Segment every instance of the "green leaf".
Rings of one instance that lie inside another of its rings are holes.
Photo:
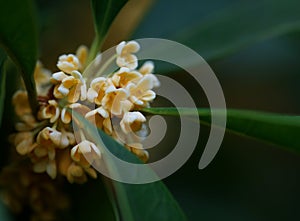
[[[185,2],[178,0],[172,1],[172,8],[167,5],[171,2],[161,1],[157,2],[156,7],[144,22],[140,26],[136,33],[135,37],[139,38],[144,37],[159,37],[177,41],[190,47],[195,50],[203,57],[207,60],[214,60],[236,52],[260,41],[291,32],[300,30],[300,14],[298,9],[300,8],[300,1],[296,0],[267,0],[245,1],[230,1],[218,0],[207,2],[192,0],[188,6]],[[162,14],[160,13],[169,7],[170,9]],[[187,11],[190,13],[179,13],[183,11]],[[160,24],[159,28],[156,24]]]
[[[300,141],[299,137],[300,129],[300,116],[295,116],[272,113],[261,112],[257,111],[243,110],[227,109],[227,122],[226,129],[230,132],[236,133],[236,134],[257,139],[262,140],[266,142],[278,145],[288,148],[290,150],[300,151]],[[179,116],[179,111],[175,108],[146,108],[141,111],[152,114],[175,116]],[[210,125],[211,110],[209,109],[198,109],[198,113],[200,118],[200,122],[207,125]],[[191,109],[187,108],[179,108],[181,113],[187,116],[192,114]],[[224,114],[224,110],[214,110],[214,113],[218,114]]]
[[[5,49],[7,53],[15,63],[18,67],[21,73],[25,83],[26,88],[28,92],[31,106],[34,112],[36,111],[38,105],[36,97],[36,91],[33,73],[34,73],[34,70],[37,58],[37,25],[35,20],[34,9],[33,1],[29,0],[20,1],[16,0],[4,1],[6,0],[1,0],[0,5],[0,42],[1,46]]]
[[[0,48],[0,88],[1,86],[0,91],[0,128],[2,124],[2,117],[4,110],[4,105],[6,90],[6,71],[4,66],[6,59],[6,55],[4,51]]]
[[[0,220],[3,221],[8,221],[13,220],[7,209],[3,203],[1,199],[0,200]]]
[[[95,220],[116,221],[114,214],[103,183],[99,178],[95,180],[90,180],[84,185],[68,185],[68,191],[70,195],[72,202],[71,212],[71,216],[69,219],[65,218],[64,220],[72,220],[76,221],[91,220]],[[77,193],[84,193],[84,198],[83,195]]]
[[[95,38],[92,44],[88,60],[88,63],[92,61],[95,57],[104,42],[105,38],[110,27],[115,18],[118,14],[127,1],[128,0],[91,0],[91,4],[93,13],[94,22],[94,26],[96,34]]]
[[[146,221],[161,220],[184,221],[186,220],[185,216],[179,206],[163,183],[161,181],[145,184],[127,184],[111,180],[111,191],[110,195],[114,198],[118,213],[116,215],[120,220],[133,221],[139,221],[141,220]],[[125,170],[119,170],[114,163],[115,161],[110,158],[110,154],[111,154],[127,162],[138,164],[142,163],[138,158],[117,142],[111,137],[100,130],[97,131],[91,124],[77,113],[73,112],[73,118],[78,122],[80,122],[81,128],[85,128],[84,132],[87,137],[99,147],[103,157],[103,160],[110,173],[114,175],[115,177],[123,174]],[[149,166],[147,172],[151,176],[156,176]],[[133,167],[132,173],[137,175]]]

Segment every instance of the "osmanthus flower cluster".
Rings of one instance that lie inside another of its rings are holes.
[[[156,95],[152,88],[159,86],[159,82],[153,73],[154,66],[152,62],[146,62],[138,69],[138,62],[135,53],[139,51],[140,47],[138,43],[134,41],[120,43],[116,48],[116,62],[119,68],[116,72],[112,73],[107,77],[99,76],[93,79],[86,79],[82,74],[87,65],[86,60],[89,50],[84,46],[79,47],[76,54],[60,55],[57,64],[59,71],[52,74],[47,70],[43,68],[40,62],[36,65],[35,76],[40,106],[37,116],[34,116],[29,106],[27,92],[22,90],[17,91],[12,99],[19,121],[16,125],[17,132],[11,138],[18,154],[28,157],[32,164],[33,171],[37,173],[46,173],[53,179],[61,175],[65,176],[70,183],[84,183],[88,176],[96,179],[97,173],[90,163],[98,163],[101,159],[101,150],[86,137],[82,127],[73,127],[72,111],[76,111],[107,134],[112,136],[144,161],[148,160],[148,153],[143,148],[140,139],[122,139],[128,135],[140,131],[146,121],[145,116],[137,110],[142,107],[148,107],[150,102],[154,100]],[[93,162],[85,160],[87,155]]]

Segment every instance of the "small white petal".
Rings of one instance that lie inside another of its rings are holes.
[[[72,109],[75,108],[80,108],[82,105],[79,103],[73,103],[68,106]]]
[[[86,100],[87,96],[87,90],[85,82],[84,82],[80,88],[81,92],[81,99],[80,97],[81,101],[82,101]]]
[[[89,118],[90,117],[95,116],[96,113],[97,115],[98,111],[97,109],[90,111],[86,113],[85,118]]]
[[[53,148],[48,148],[48,156],[50,160],[54,160],[55,158],[55,149]]]
[[[91,143],[88,141],[85,140],[83,141],[82,142],[77,145],[79,145],[79,149],[82,154],[89,153],[91,152]]]
[[[140,44],[139,46],[138,42],[134,41],[129,41],[126,46],[127,47],[129,52],[131,53],[135,53],[139,51],[140,49]]]
[[[46,171],[49,176],[53,179],[55,179],[57,174],[56,164],[54,160],[52,161],[50,161],[47,165]]]
[[[126,43],[127,42],[123,41],[117,45],[116,50],[116,52],[119,56],[121,54],[124,47]]]
[[[83,79],[83,78],[80,72],[76,70],[75,70],[71,72],[71,75],[75,78],[80,80]]]
[[[74,161],[78,162],[80,159],[79,157],[79,160],[76,156],[77,150],[78,152],[79,145],[78,144],[72,148],[71,151],[71,157]]]
[[[106,94],[117,91],[116,87],[113,85],[112,85],[108,87],[105,92]]]
[[[59,71],[61,72],[57,72],[52,75],[52,78],[57,81],[60,82],[65,78],[68,76],[63,72]]]
[[[69,91],[70,90],[66,88],[62,85],[61,84],[58,88],[58,91],[65,96],[68,95]]]
[[[94,149],[94,151],[97,155],[99,158],[101,155],[101,153],[99,149],[94,143],[90,142],[90,144],[93,151]]]
[[[139,72],[143,74],[144,75],[148,74],[153,73],[154,69],[154,63],[152,61],[148,61],[146,62],[145,62],[139,70]]]
[[[99,84],[100,84],[106,81],[106,78],[102,77],[98,77],[94,79],[93,79],[90,84],[91,89],[92,88],[96,88],[96,85]]]
[[[102,117],[107,118],[109,117],[109,115],[108,111],[107,111],[102,107],[100,107],[96,109],[97,111]]]
[[[99,95],[98,94],[94,89],[90,88],[89,87],[87,94],[87,98],[89,102],[94,103],[95,98]]]

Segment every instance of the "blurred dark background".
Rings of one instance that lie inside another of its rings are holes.
[[[222,146],[214,161],[205,170],[198,170],[197,166],[207,139],[209,128],[202,126],[199,144],[191,159],[177,172],[164,181],[191,220],[300,220],[300,213],[298,207],[300,195],[300,154],[285,151],[279,147],[254,140],[243,138],[227,133]],[[223,88],[228,108],[239,108],[293,114],[300,114],[299,90],[300,76],[300,32],[294,31],[285,34],[264,39],[242,47],[238,50],[214,59],[207,60],[217,76]],[[209,1],[186,0],[165,1],[132,0],[115,23],[113,28],[105,45],[106,48],[123,40],[139,38],[159,37],[175,40],[178,33],[189,25],[193,27],[200,25],[202,20],[229,6],[237,4],[254,4],[258,1],[217,0]],[[57,57],[61,54],[74,52],[80,44],[90,45],[94,35],[91,13],[88,2],[84,0],[70,0],[62,1],[38,0],[39,17],[41,18],[40,29],[40,58],[46,67],[56,71],[55,65]],[[200,88],[182,76],[181,72],[173,72],[173,77],[184,85],[194,85],[188,87],[196,102],[199,107],[207,106],[206,98]],[[203,54],[187,40],[185,43],[205,58]],[[258,9],[252,16],[263,14],[268,12]],[[253,27],[264,21],[258,20],[253,20]],[[239,31],[228,27],[229,31]],[[209,42],[206,48],[210,47]]]

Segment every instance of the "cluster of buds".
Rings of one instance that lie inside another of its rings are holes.
[[[140,136],[130,136],[143,129],[147,118],[138,110],[143,107],[149,107],[150,102],[154,100],[156,95],[152,88],[159,86],[159,82],[153,73],[154,66],[152,62],[145,62],[139,69],[136,54],[140,48],[138,43],[134,41],[129,42],[121,42],[116,49],[116,63],[119,68],[107,77],[99,76],[91,80],[83,77],[84,70],[87,65],[86,60],[89,50],[84,46],[79,47],[76,54],[63,55],[59,57],[57,64],[59,71],[52,74],[38,63],[35,72],[35,77],[39,96],[40,108],[36,117],[34,116],[29,106],[27,93],[21,90],[16,92],[13,98],[13,102],[16,114],[20,120],[16,125],[17,133],[13,135],[11,139],[16,148],[17,152],[21,155],[29,157],[33,165],[33,171],[37,173],[46,173],[54,180],[58,174],[65,176],[71,184],[72,182],[82,183],[87,180],[87,175],[96,178],[97,174],[91,164],[99,162],[102,156],[101,151],[97,145],[86,138],[82,127],[73,128],[74,121],[72,111],[79,113],[88,121],[123,144],[129,150],[135,154],[144,161],[148,160],[148,152],[143,149]],[[87,161],[87,154],[94,162]],[[129,140],[125,137],[135,137]],[[89,80],[89,87],[86,85]]]
[[[41,220],[48,221],[58,220],[56,214],[65,210],[69,207],[70,201],[66,193],[62,190],[63,184],[62,179],[50,180],[51,178],[45,174],[40,174],[34,173],[24,162],[18,165],[11,165],[6,167],[1,171],[0,178],[0,184],[2,188],[5,188],[5,191],[1,192],[1,197],[3,201],[14,213],[21,214],[22,220],[41,221]],[[30,214],[27,213],[30,207]]]

